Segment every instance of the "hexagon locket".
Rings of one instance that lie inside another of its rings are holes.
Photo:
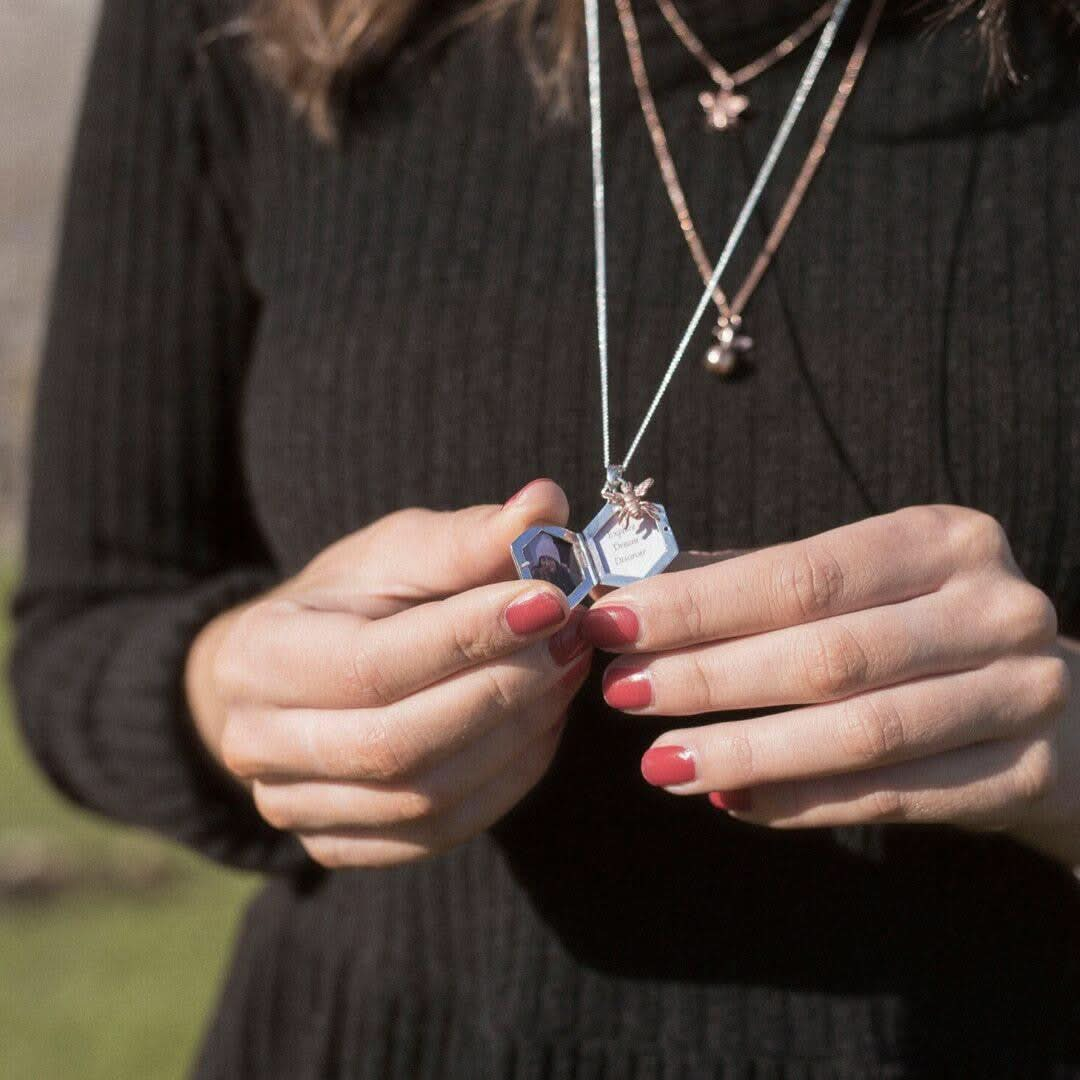
[[[622,586],[662,572],[678,554],[678,546],[663,506],[650,504],[656,517],[627,518],[615,505],[607,504],[581,533],[553,525],[534,526],[517,537],[510,548],[520,578],[549,581],[564,591],[572,608],[580,603],[596,585]]]

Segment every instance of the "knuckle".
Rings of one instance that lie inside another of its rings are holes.
[[[364,529],[353,535],[367,548],[377,544],[386,544],[392,547],[403,539],[417,535],[434,528],[442,515],[424,508],[413,506],[407,506],[390,512]]]
[[[391,512],[382,519],[381,524],[388,528],[401,527],[409,529],[430,525],[433,516],[432,512],[424,508],[413,506],[409,506]]]
[[[681,681],[682,692],[690,691],[695,711],[700,712],[712,711],[717,702],[714,681],[714,674],[700,653],[690,650],[682,656],[687,669]]]
[[[224,699],[235,699],[244,695],[251,683],[251,670],[254,650],[253,645],[253,622],[254,610],[242,613],[226,634],[214,654],[211,664],[211,679]]]
[[[826,700],[843,697],[866,683],[870,670],[869,657],[855,635],[848,629],[839,625],[828,629],[821,628],[810,634],[802,660],[803,676],[806,687],[818,698]]]
[[[953,548],[964,562],[976,564],[991,562],[1008,562],[1011,558],[1011,550],[1007,536],[1000,522],[991,515],[982,511],[966,508],[954,508],[949,525],[949,534]]]
[[[903,719],[895,705],[885,695],[869,695],[850,699],[839,710],[838,736],[841,749],[849,758],[862,765],[871,765],[891,760],[903,750],[907,740]]]
[[[798,548],[792,563],[781,566],[778,589],[781,611],[788,611],[793,604],[797,615],[802,621],[813,621],[834,610],[841,600],[845,585],[844,572],[836,557],[822,545],[803,544]]]
[[[1056,783],[1059,765],[1057,749],[1053,741],[1047,737],[1036,741],[1024,752],[1014,769],[1014,789],[1016,797],[1020,802],[1028,804],[1038,802],[1050,793]]]
[[[228,771],[238,778],[248,778],[255,773],[255,765],[251,747],[249,725],[242,719],[233,715],[227,715],[222,730],[219,747],[219,752],[223,763]]]
[[[387,679],[382,665],[376,659],[362,644],[358,644],[350,653],[344,676],[349,699],[357,707],[375,708],[387,706],[395,700],[394,692]]]
[[[723,747],[720,758],[732,766],[739,785],[749,787],[755,782],[755,756],[752,741],[743,731],[734,731],[729,734],[725,734]]]
[[[399,823],[423,821],[437,816],[449,802],[448,796],[440,792],[415,789],[410,789],[399,794],[394,807],[394,820]]]
[[[365,720],[362,736],[352,741],[345,752],[347,758],[342,764],[348,775],[378,782],[386,782],[398,779],[407,774],[414,763],[412,753],[402,738],[398,726],[386,717],[374,712]]]
[[[1056,609],[1046,594],[1033,585],[1022,581],[1012,587],[1001,605],[1002,617],[1009,627],[1010,635],[1019,646],[1036,646],[1049,644],[1056,639],[1058,626]]]
[[[489,665],[477,669],[483,672],[487,683],[487,696],[488,707],[499,713],[513,713],[521,707],[503,669],[494,665]]]
[[[252,797],[259,815],[269,824],[276,829],[283,830],[288,829],[293,820],[287,809],[287,804],[262,783],[256,782],[252,788]]]
[[[469,626],[455,621],[452,627],[454,649],[467,666],[474,666],[488,662],[496,658],[500,654],[499,645],[499,634],[496,628],[485,619],[478,624]]]
[[[326,836],[300,836],[301,842],[313,861],[327,869],[339,869],[363,864],[356,859],[351,846],[340,837]]]
[[[475,559],[475,517],[469,509],[428,513],[424,522],[418,521],[417,525],[424,528],[437,530],[440,547],[445,555],[449,566],[464,568],[474,565]]]
[[[1064,710],[1070,698],[1072,689],[1071,676],[1068,665],[1062,658],[1055,656],[1040,657],[1033,664],[1032,678],[1033,710],[1038,718],[1053,718],[1059,716]]]
[[[958,512],[956,507],[944,505],[931,504],[908,507],[896,512],[897,519],[911,530],[911,539],[918,543],[940,545],[948,542]],[[960,513],[967,512],[960,509]]]
[[[705,634],[706,620],[701,597],[696,587],[684,587],[677,590],[674,596],[676,615],[679,621],[681,631],[689,640],[700,640]]]
[[[337,851],[337,845],[330,842],[328,838],[317,836],[305,836],[301,835],[300,840],[302,845],[311,859],[318,864],[328,869],[333,869],[338,865],[334,857]]]
[[[880,788],[871,792],[867,798],[868,810],[868,817],[871,822],[887,823],[906,820],[908,816],[908,809],[905,797],[901,791],[891,788]]]
[[[265,671],[277,667],[278,637],[276,621],[284,607],[282,600],[265,600],[254,604],[240,613],[224,636],[211,661],[211,677],[224,700],[239,700],[258,697],[265,681]]]
[[[232,700],[238,697],[247,681],[246,666],[234,638],[234,629],[216,651],[211,663],[211,678],[215,687],[223,699]]]

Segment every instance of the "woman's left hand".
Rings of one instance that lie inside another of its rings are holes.
[[[1048,597],[1021,576],[1002,528],[986,514],[958,507],[928,505],[873,518],[801,541],[637,583],[609,595],[587,613],[581,631],[594,645],[629,655],[610,664],[604,682],[606,700],[614,707],[644,715],[685,716],[716,711],[801,707],[740,720],[672,730],[657,740],[641,762],[646,780],[679,795],[710,793],[714,804],[752,822],[783,827],[830,826],[872,822],[947,822],[990,829],[1080,823],[1077,725],[1068,715],[1069,667],[1058,644],[1055,611]]]

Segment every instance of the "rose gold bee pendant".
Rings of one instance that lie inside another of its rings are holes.
[[[650,478],[636,485],[623,479],[621,467],[609,467],[602,494],[606,504],[580,534],[557,526],[541,525],[528,529],[514,540],[510,548],[520,578],[544,580],[556,585],[566,594],[571,607],[576,606],[598,585],[618,587],[661,573],[673,561],[679,550],[664,507],[643,498],[654,483]]]
[[[703,91],[699,94],[698,101],[704,113],[707,127],[714,131],[728,131],[736,127],[743,118],[750,106],[750,99],[745,95],[736,93],[724,87],[717,87],[716,89]]]

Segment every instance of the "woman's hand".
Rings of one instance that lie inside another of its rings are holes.
[[[297,577],[262,599],[211,624],[192,648],[187,685],[197,726],[212,753],[250,789],[261,815],[274,826],[295,832],[315,860],[332,867],[388,865],[422,857],[459,844],[493,824],[524,796],[545,773],[558,744],[566,708],[587,674],[591,656],[559,590],[542,582],[499,581],[512,571],[509,541],[532,523],[565,520],[568,508],[560,488],[548,481],[531,485],[505,507],[476,507],[456,513],[409,510],[394,514],[330,547]]]
[[[1002,529],[985,514],[955,507],[917,507],[847,526],[805,541],[753,552],[714,565],[646,580],[608,596],[586,614],[581,633],[595,645],[630,655],[612,662],[605,675],[605,696],[611,706],[646,715],[684,716],[714,711],[803,706],[750,719],[673,730],[658,739],[642,760],[645,779],[676,794],[710,793],[715,804],[753,822],[784,827],[844,825],[865,822],[947,822],[991,828],[1069,821],[1080,824],[1080,792],[1076,724],[1063,724],[1071,680],[1056,639],[1056,617],[1049,598],[1021,577]]]

